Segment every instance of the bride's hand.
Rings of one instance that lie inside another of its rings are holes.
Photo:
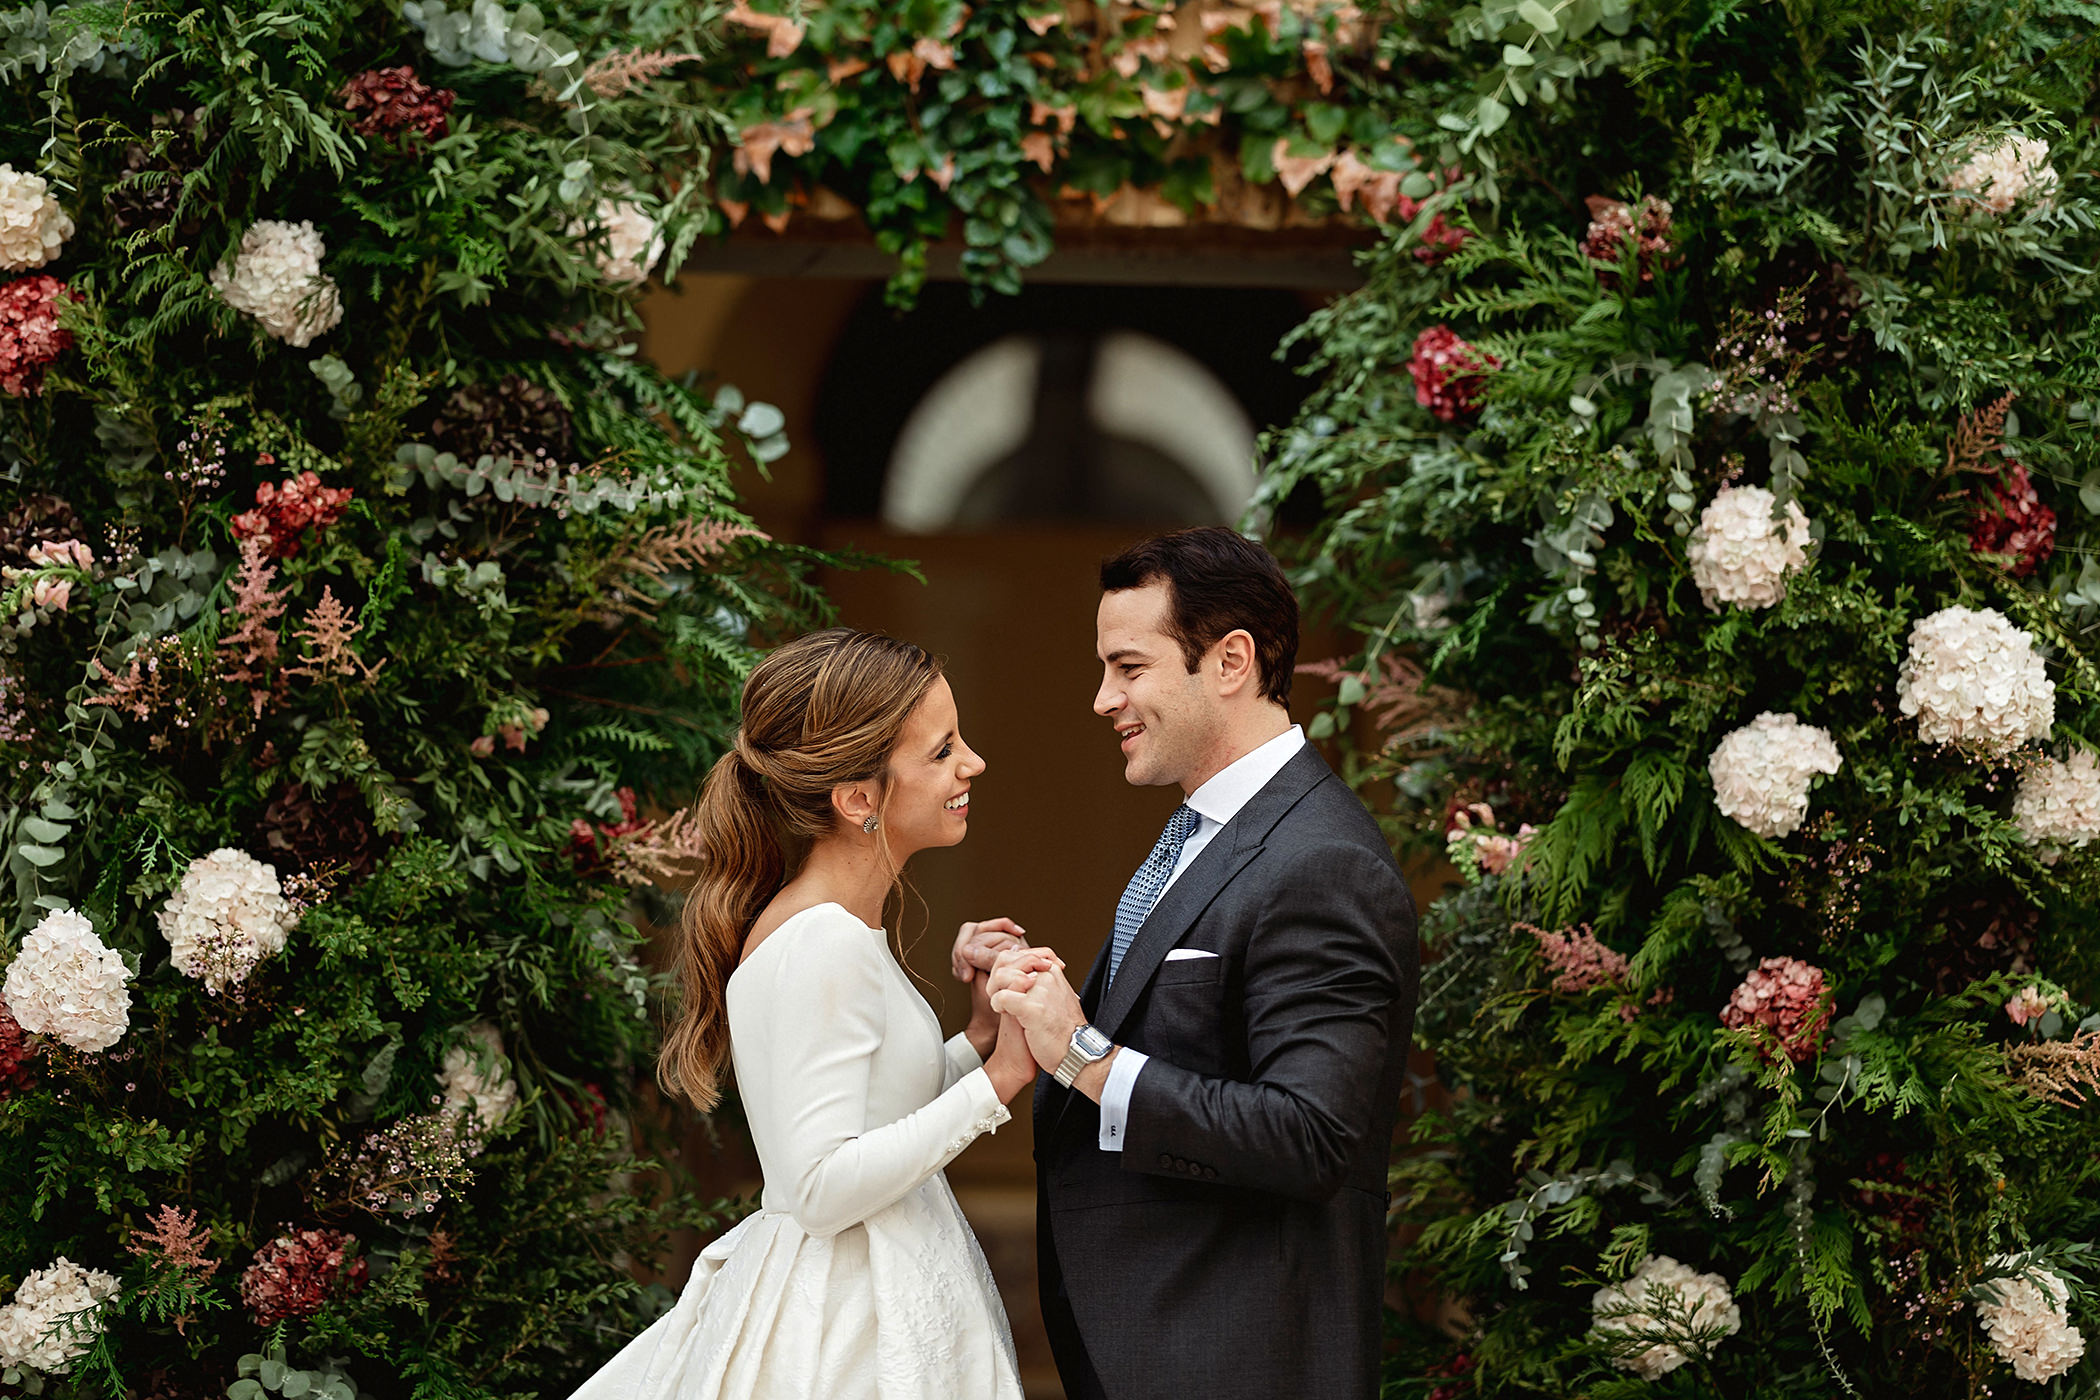
[[[1018,1093],[1035,1079],[1038,1068],[1028,1043],[1026,1030],[1012,1016],[999,1016],[996,1041],[984,1068],[1001,1103],[1010,1103]]]

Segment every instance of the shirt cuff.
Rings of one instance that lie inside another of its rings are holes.
[[[1109,1069],[1100,1104],[1099,1148],[1104,1151],[1121,1152],[1131,1099],[1138,1074],[1149,1060],[1147,1056],[1126,1046],[1119,1049]]]

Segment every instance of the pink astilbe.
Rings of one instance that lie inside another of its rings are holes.
[[[1407,368],[1414,382],[1417,401],[1442,422],[1452,422],[1474,411],[1485,373],[1499,367],[1499,359],[1470,345],[1444,324],[1422,330],[1416,341]]]
[[[356,1243],[355,1236],[331,1229],[304,1229],[282,1235],[263,1246],[241,1278],[239,1287],[242,1299],[256,1324],[267,1327],[283,1320],[312,1317],[337,1292],[362,1290],[369,1270],[362,1257],[345,1262],[345,1250]]]
[[[163,1204],[147,1216],[152,1228],[131,1230],[132,1241],[127,1247],[133,1255],[156,1257],[172,1267],[207,1277],[216,1271],[221,1262],[205,1253],[211,1242],[212,1230],[199,1226],[197,1211],[180,1212],[170,1205]]]
[[[1528,923],[1518,923],[1513,928],[1532,934],[1543,959],[1556,974],[1551,985],[1556,994],[1573,995],[1624,982],[1627,971],[1627,959],[1595,938],[1588,924],[1557,931],[1549,931]]]
[[[1719,1015],[1723,1025],[1732,1029],[1753,1025],[1763,1026],[1775,1035],[1781,1052],[1796,1063],[1808,1060],[1818,1054],[1833,1011],[1823,970],[1789,956],[1762,959],[1730,996]]]
[[[270,588],[277,571],[269,561],[269,537],[255,534],[241,542],[241,565],[234,587],[234,602],[222,612],[235,623],[217,642],[221,681],[231,688],[247,688],[252,718],[259,718],[266,706],[281,692],[282,680],[278,670],[280,640],[277,621],[284,611],[286,591]]]
[[[112,671],[98,658],[90,658],[89,669],[95,679],[108,685],[105,693],[88,697],[83,703],[88,706],[108,706],[141,721],[149,718],[158,710],[170,707],[176,703],[178,682],[186,678],[181,640],[174,637],[141,643],[130,655],[123,671]]]
[[[353,496],[351,489],[326,487],[314,472],[306,471],[277,485],[265,482],[256,486],[256,508],[233,516],[230,525],[237,541],[262,540],[271,559],[289,558],[299,553],[306,530],[321,531],[341,518]]]
[[[57,300],[72,293],[65,283],[45,273],[10,281],[0,288],[0,391],[17,398],[40,394],[46,368],[75,343],[72,334],[58,325]]]
[[[1973,553],[2010,557],[2007,570],[2014,578],[2027,578],[2049,560],[2055,546],[2056,513],[2041,501],[2023,463],[2008,461],[2000,478],[1989,483],[1971,520],[1970,540]]]
[[[318,603],[293,629],[306,654],[305,659],[285,668],[285,674],[318,679],[360,679],[369,683],[385,665],[384,659],[376,665],[367,664],[351,646],[362,627],[334,596],[331,587],[324,586],[324,593]]]

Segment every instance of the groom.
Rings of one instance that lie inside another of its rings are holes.
[[[1369,1400],[1378,1390],[1388,1160],[1416,996],[1415,914],[1409,891],[1373,819],[1293,726],[1286,707],[1297,646],[1298,605],[1279,566],[1261,547],[1222,527],[1147,539],[1103,565],[1096,641],[1104,676],[1093,707],[1115,730],[1131,785],[1180,787],[1185,799],[1123,894],[1112,935],[1077,994],[1057,969],[1002,935],[965,924],[957,964],[990,969],[996,1007],[1019,1018],[1045,1076],[1034,1095],[1042,1309],[1070,1400]]]

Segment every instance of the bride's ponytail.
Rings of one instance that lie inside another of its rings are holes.
[[[802,637],[775,650],[751,673],[742,696],[742,724],[731,750],[717,761],[704,782],[695,812],[703,855],[699,878],[683,909],[676,961],[683,1003],[666,1034],[657,1069],[660,1084],[706,1111],[717,1103],[729,1049],[726,989],[754,920],[792,874],[790,849],[837,833],[840,820],[830,801],[833,788],[843,783],[886,778],[888,761],[908,718],[940,673],[938,663],[920,647],[885,636],[837,628]]]

